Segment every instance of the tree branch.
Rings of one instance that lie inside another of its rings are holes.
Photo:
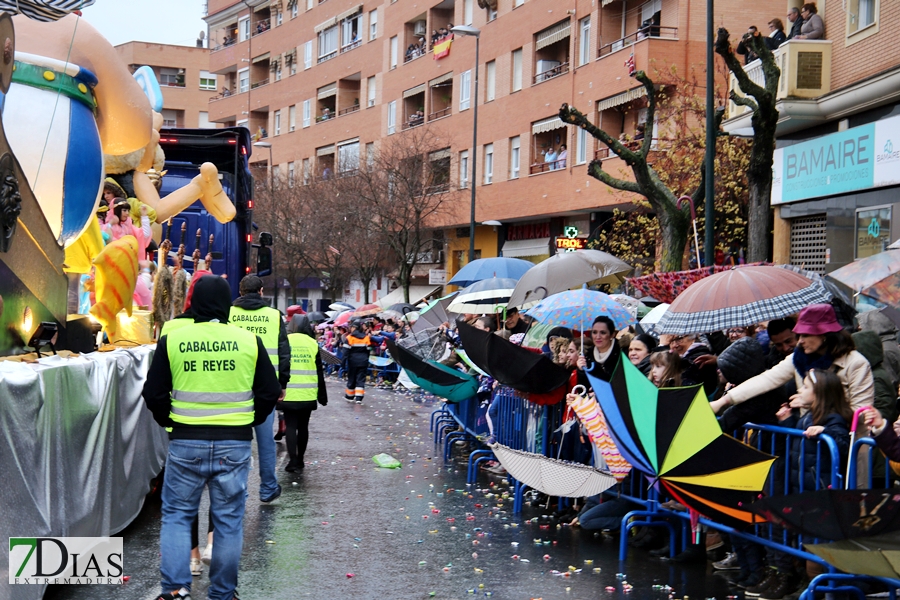
[[[717,32],[717,36],[714,47],[716,53],[722,57],[730,71],[734,74],[742,91],[746,94],[758,98],[768,92],[765,89],[752,81],[747,74],[740,62],[734,54],[729,41],[730,33],[724,28],[719,28]]]
[[[756,102],[749,96],[742,96],[736,93],[733,89],[729,94],[729,99],[737,105],[749,107],[754,112],[758,110],[758,106]]]
[[[609,186],[619,190],[641,194],[643,193],[639,185],[635,182],[619,179],[614,177],[602,169],[602,162],[599,160],[593,160],[588,166],[588,174]]]
[[[611,151],[624,160],[627,164],[631,165],[639,158],[639,154],[630,150],[618,140],[596,126],[581,112],[565,103],[560,107],[559,116],[563,122],[577,126],[585,130],[594,137],[604,143]]]

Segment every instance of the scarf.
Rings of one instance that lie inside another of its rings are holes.
[[[807,355],[799,345],[794,349],[793,360],[793,364],[795,369],[802,379],[805,378],[810,369],[818,369],[827,370],[832,366],[833,358],[829,353],[822,355]]]

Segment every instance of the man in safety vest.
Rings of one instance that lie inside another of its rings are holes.
[[[279,382],[284,390],[290,377],[290,347],[288,343],[286,330],[281,312],[269,306],[262,297],[263,282],[259,276],[247,275],[241,281],[239,287],[240,296],[233,302],[230,310],[229,323],[258,335],[264,344],[268,356],[279,375]],[[265,503],[273,501],[280,496],[282,489],[277,481],[275,472],[276,462],[276,445],[273,436],[274,412],[269,415],[267,420],[256,427],[255,431],[259,460],[260,484],[259,496],[261,501]]]
[[[192,580],[189,561],[191,550],[191,524],[198,511],[203,487],[209,486],[210,510],[216,537],[211,564],[208,596],[209,600],[231,600],[235,599],[242,544],[242,523],[245,506],[247,478],[251,460],[252,429],[270,415],[281,392],[276,374],[262,341],[246,330],[228,325],[230,290],[226,280],[216,277],[203,277],[195,286],[192,305],[194,323],[178,328],[160,339],[142,392],[146,405],[160,426],[170,427],[168,455],[162,493],[162,524],[160,534],[162,600],[189,599]]]
[[[317,408],[317,403],[323,406],[327,406],[327,391],[325,382],[323,365],[314,333],[306,315],[294,315],[288,326],[288,336],[291,352],[290,377],[283,400],[277,407],[283,409],[286,423],[286,438],[289,462],[285,470],[291,472],[302,471],[305,465],[304,456],[308,442],[308,426],[311,412]]]

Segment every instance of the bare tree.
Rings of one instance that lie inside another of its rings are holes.
[[[776,107],[778,85],[781,73],[773,53],[762,36],[745,36],[745,42],[760,59],[765,84],[760,85],[751,80],[738,59],[734,54],[729,42],[729,32],[723,28],[718,28],[715,50],[723,59],[729,70],[734,74],[743,95],[731,90],[730,97],[735,104],[748,107],[752,110],[751,122],[754,133],[747,174],[749,193],[748,242],[748,260],[752,262],[767,260],[769,255],[768,232],[773,174],[772,170],[776,130],[779,113]]]
[[[384,244],[391,262],[396,263],[398,284],[404,289],[405,300],[409,302],[409,289],[413,267],[423,259],[422,254],[433,249],[434,230],[441,225],[441,220],[450,210],[450,181],[449,138],[433,127],[425,125],[406,130],[383,140],[373,156],[369,157],[356,175],[342,179],[344,193],[351,195],[359,202],[355,215],[370,225],[365,234]]]
[[[660,178],[647,159],[653,144],[652,134],[648,133],[637,148],[619,140],[597,127],[582,112],[564,103],[559,112],[560,118],[565,122],[582,128],[604,144],[632,170],[636,181],[620,179],[604,171],[601,160],[593,160],[588,167],[588,174],[615,189],[640,194],[648,200],[659,221],[661,237],[660,271],[676,271],[681,269],[691,221],[688,206],[678,204],[678,197]],[[645,87],[648,102],[646,123],[654,123],[659,91],[644,71],[636,71],[633,76]],[[691,195],[695,206],[704,200],[704,179]],[[716,124],[721,122],[722,114],[717,113]]]

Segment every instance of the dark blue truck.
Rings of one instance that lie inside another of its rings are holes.
[[[222,185],[227,195],[235,205],[237,216],[230,222],[222,225],[197,201],[173,219],[171,234],[164,224],[164,236],[172,240],[173,250],[177,250],[181,241],[183,223],[187,223],[185,239],[186,257],[190,257],[197,246],[197,230],[201,230],[199,245],[201,258],[211,251],[213,255],[212,272],[218,275],[226,275],[232,289],[232,296],[237,298],[239,282],[243,276],[256,269],[253,259],[253,225],[252,218],[254,185],[248,162],[253,148],[249,131],[243,127],[220,129],[163,129],[160,133],[160,144],[166,156],[165,167],[166,173],[162,180],[161,197],[166,195],[190,182],[199,172],[199,166],[204,162],[211,162],[218,168]],[[186,259],[183,266],[192,273],[195,265]],[[214,235],[213,246],[209,248],[209,234]]]

